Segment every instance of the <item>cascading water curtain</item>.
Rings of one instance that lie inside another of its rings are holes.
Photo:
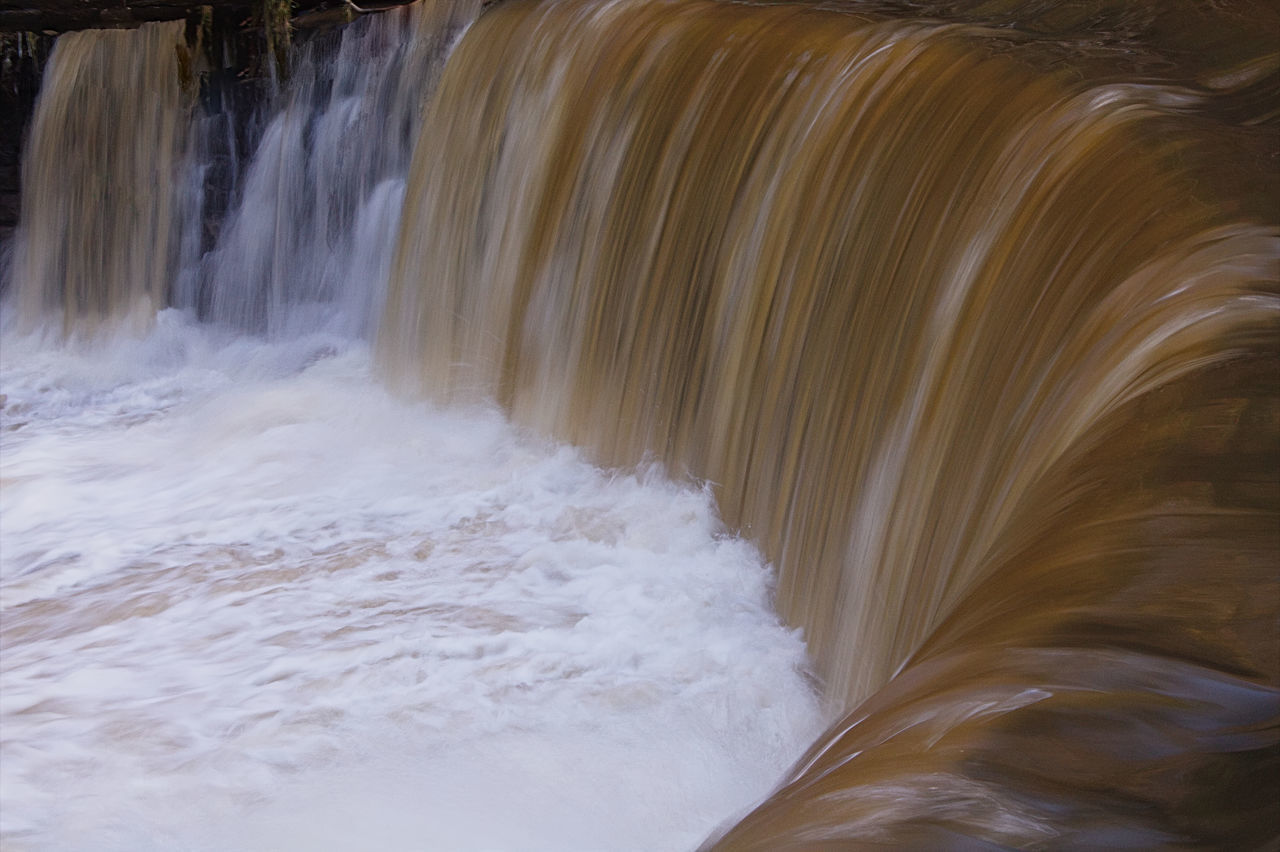
[[[496,396],[521,421],[589,448],[600,463],[628,465],[648,456],[712,483],[728,524],[758,541],[779,566],[778,609],[804,634],[830,699],[852,711],[797,768],[789,784],[724,841],[726,848],[815,848],[859,840],[943,846],[965,835],[1004,844],[1253,843],[1266,836],[1253,792],[1276,766],[1278,524],[1275,355],[1280,348],[1275,175],[1259,131],[1276,94],[1274,48],[1242,33],[1237,56],[1212,39],[1179,69],[1170,58],[1188,50],[1158,26],[1181,19],[1158,8],[1102,21],[1036,18],[1021,32],[890,18],[874,3],[830,10],[795,4],[749,6],[698,1],[509,3],[484,14],[449,59],[415,152],[379,351],[398,383],[459,400]],[[1103,40],[1089,26],[1124,26]]]

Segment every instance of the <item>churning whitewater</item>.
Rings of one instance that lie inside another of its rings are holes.
[[[668,849],[693,847],[715,825],[753,803],[814,735],[820,722],[799,636],[781,627],[770,606],[771,573],[751,544],[725,535],[707,491],[665,480],[655,471],[601,471],[570,449],[522,434],[493,409],[442,408],[393,400],[372,378],[365,348],[339,338],[305,338],[273,344],[216,337],[171,310],[144,336],[82,346],[49,346],[37,337],[6,340],[2,442],[4,662],[1,781],[4,848],[53,850],[398,849]]]

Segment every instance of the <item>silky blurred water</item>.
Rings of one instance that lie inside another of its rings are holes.
[[[759,5],[702,0],[515,3],[428,0],[295,41],[287,76],[238,77],[181,21],[59,36],[30,127],[3,329],[0,521],[0,847],[19,849],[675,849],[693,847],[773,852],[824,845],[1270,848],[1276,844],[1277,616],[1280,303],[1273,147],[1280,19],[1254,0],[1196,4],[1087,2],[1068,12],[1025,0]]]

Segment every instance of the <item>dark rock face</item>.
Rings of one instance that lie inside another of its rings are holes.
[[[41,33],[0,33],[0,116],[4,116],[0,123],[0,252],[7,242],[19,219],[20,199],[19,188],[21,155],[24,136],[39,89],[44,65],[55,37]]]
[[[255,18],[267,3],[242,0],[207,0],[203,3],[192,0],[0,0],[0,32],[33,31],[59,32],[68,30],[105,27],[129,27],[152,21],[171,20],[200,15],[204,9],[239,16],[243,19]],[[308,15],[345,7],[341,0],[297,0],[290,4],[295,15]]]

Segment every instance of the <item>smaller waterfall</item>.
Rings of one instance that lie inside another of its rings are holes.
[[[12,273],[19,286],[20,311],[30,322],[49,312],[61,313],[65,326],[129,316],[144,323],[168,302],[170,284],[181,263],[182,229],[198,217],[183,189],[191,99],[180,89],[175,52],[183,34],[181,22],[145,25],[137,33],[104,30],[69,33],[57,39],[24,156],[22,213]]]
[[[340,39],[322,38],[304,49],[285,88],[278,96],[217,243],[186,276],[174,304],[195,309],[203,318],[243,329],[286,335],[322,327],[343,333],[366,336],[379,313],[412,146],[418,134],[423,102],[438,71],[444,49],[478,12],[478,2],[422,4],[363,18],[344,30]]]
[[[19,311],[31,325],[51,311],[61,312],[67,331],[130,315],[143,325],[160,309],[171,305],[235,329],[286,335],[323,328],[346,335],[367,336],[379,314],[412,147],[419,133],[422,109],[446,49],[479,11],[478,1],[422,3],[361,19],[338,33],[323,34],[301,48],[291,76],[257,112],[248,158],[238,155],[245,122],[230,98],[199,95],[200,51],[185,43],[181,22],[147,25],[136,32],[102,30],[68,34],[57,40],[25,157],[23,212],[13,273],[21,291]]]

